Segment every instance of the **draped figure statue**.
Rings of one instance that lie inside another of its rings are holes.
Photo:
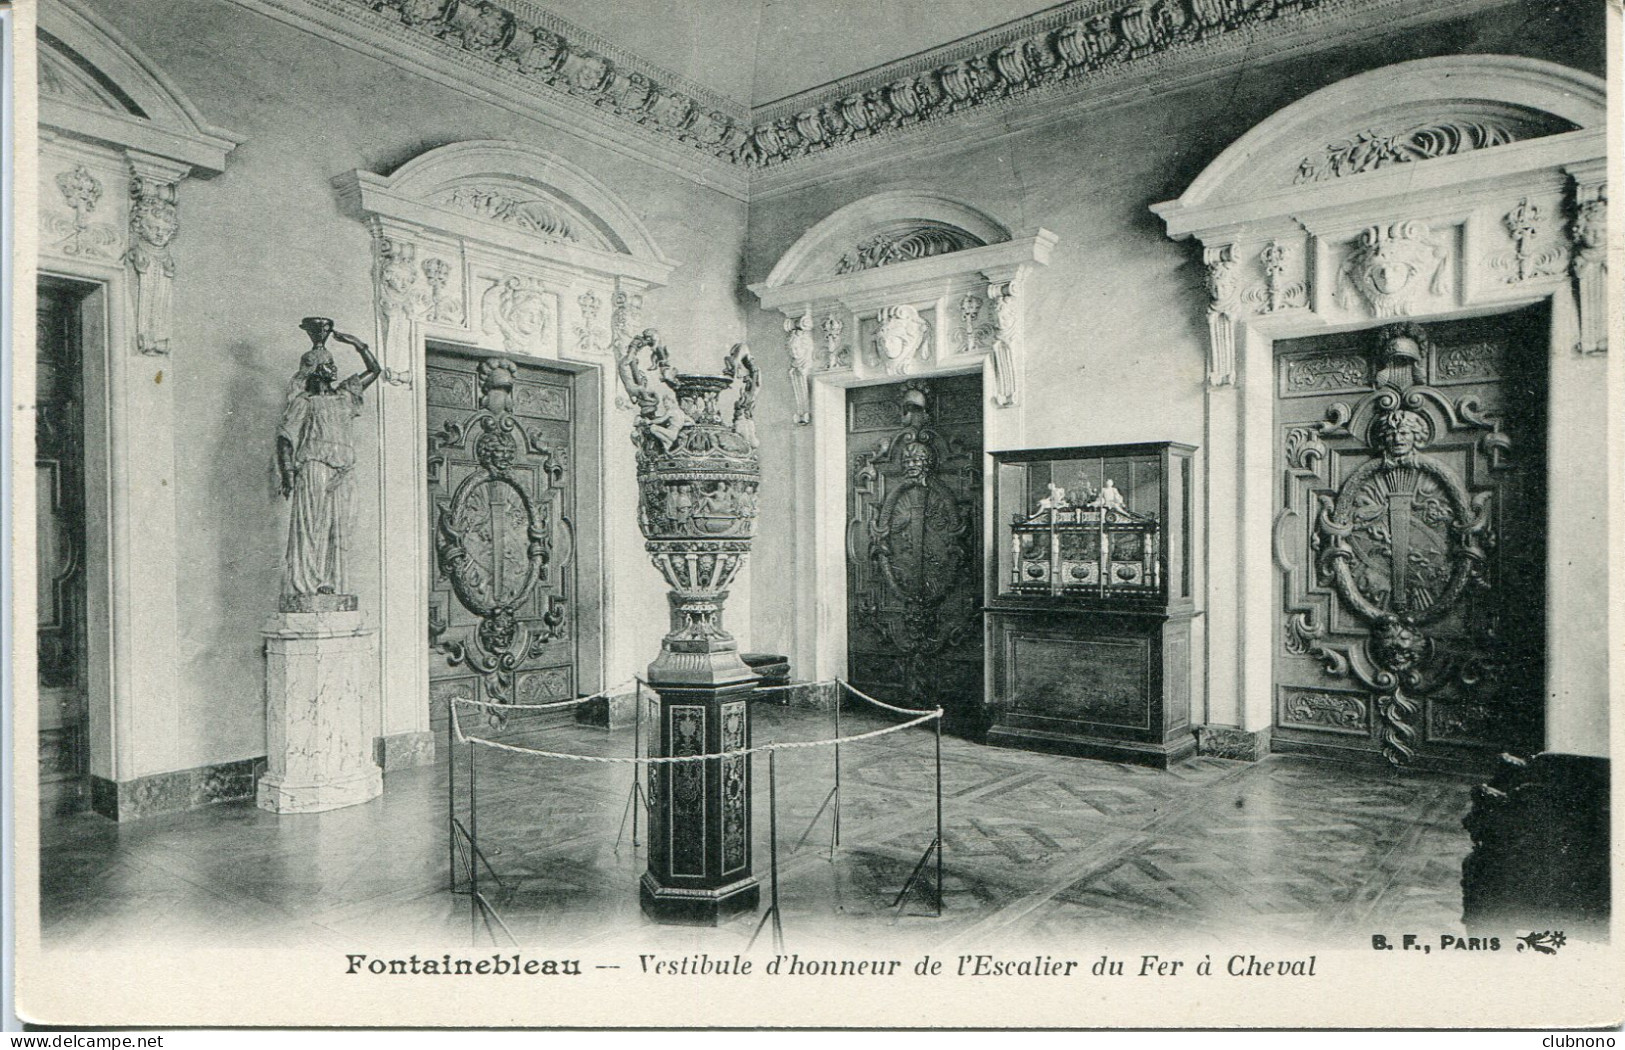
[[[362,394],[381,374],[381,367],[367,345],[355,337],[335,331],[332,320],[308,316],[300,325],[312,342],[291,382],[276,439],[276,462],[282,494],[291,504],[281,603],[283,611],[310,611],[316,595],[349,595],[345,559],[353,517],[354,419],[361,412]],[[339,382],[337,364],[326,344],[329,337],[356,348],[365,369]]]

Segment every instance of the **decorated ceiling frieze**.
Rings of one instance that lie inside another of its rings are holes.
[[[535,5],[515,0],[325,0],[395,36],[406,35],[438,47],[491,74],[530,85],[538,92],[577,100],[624,125],[635,125],[671,141],[727,162],[736,162],[748,144],[750,125],[746,107],[643,60]]]
[[[971,111],[1083,94],[1115,80],[1161,74],[1173,62],[1243,46],[1263,51],[1257,34],[1278,28],[1282,33],[1357,20],[1392,23],[1396,5],[1379,0],[1078,0],[1064,6],[754,109],[751,139],[744,151],[744,161],[758,168],[771,168],[856,143],[900,134]]]
[[[1314,33],[1341,23],[1395,24],[1408,0],[1081,0],[753,109],[653,65],[525,0],[303,0],[367,25],[374,33],[413,44],[544,99],[562,100],[605,125],[639,131],[740,173],[770,170],[853,145],[898,136],[972,112],[1069,98],[1137,77],[1165,75],[1171,65],[1234,49],[1258,50],[1260,32]],[[1487,126],[1468,129],[1430,129],[1407,155],[1388,158],[1383,163],[1417,159],[1510,140],[1501,128]],[[1306,158],[1302,178],[1334,177],[1360,165],[1329,154],[1326,158]],[[1439,8],[1469,7],[1496,0],[1445,0]]]

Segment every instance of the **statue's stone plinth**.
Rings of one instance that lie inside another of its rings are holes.
[[[650,781],[650,831],[647,869],[639,885],[642,910],[659,922],[713,925],[730,914],[757,909],[761,889],[751,867],[751,777],[750,756],[653,766]],[[749,701],[757,683],[753,675],[742,680],[712,685],[650,683],[658,694],[658,726],[653,728],[657,756],[673,756],[742,750],[751,746]]]
[[[379,703],[375,682],[375,633],[364,628],[360,612],[354,611],[354,595],[317,595],[312,605],[326,606],[328,611],[283,611],[266,623],[267,770],[258,783],[257,805],[276,813],[302,813],[326,811],[369,801],[382,793],[382,773],[374,759]]]

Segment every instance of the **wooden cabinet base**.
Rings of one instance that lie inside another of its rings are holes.
[[[1017,609],[989,608],[995,718],[986,736],[988,744],[1163,767],[1195,753],[1197,743],[1190,721],[1190,616],[1083,609]]]

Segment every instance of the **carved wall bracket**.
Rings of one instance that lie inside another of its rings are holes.
[[[1608,268],[1607,263],[1607,183],[1576,175],[1574,215],[1570,226],[1574,249],[1570,265],[1580,311],[1580,331],[1575,350],[1582,355],[1602,354],[1607,351]]]
[[[132,159],[130,189],[130,236],[125,261],[133,277],[136,323],[136,344],[140,353],[148,355],[168,355],[171,348],[172,311],[175,264],[171,246],[179,231],[177,188],[185,169]]]

